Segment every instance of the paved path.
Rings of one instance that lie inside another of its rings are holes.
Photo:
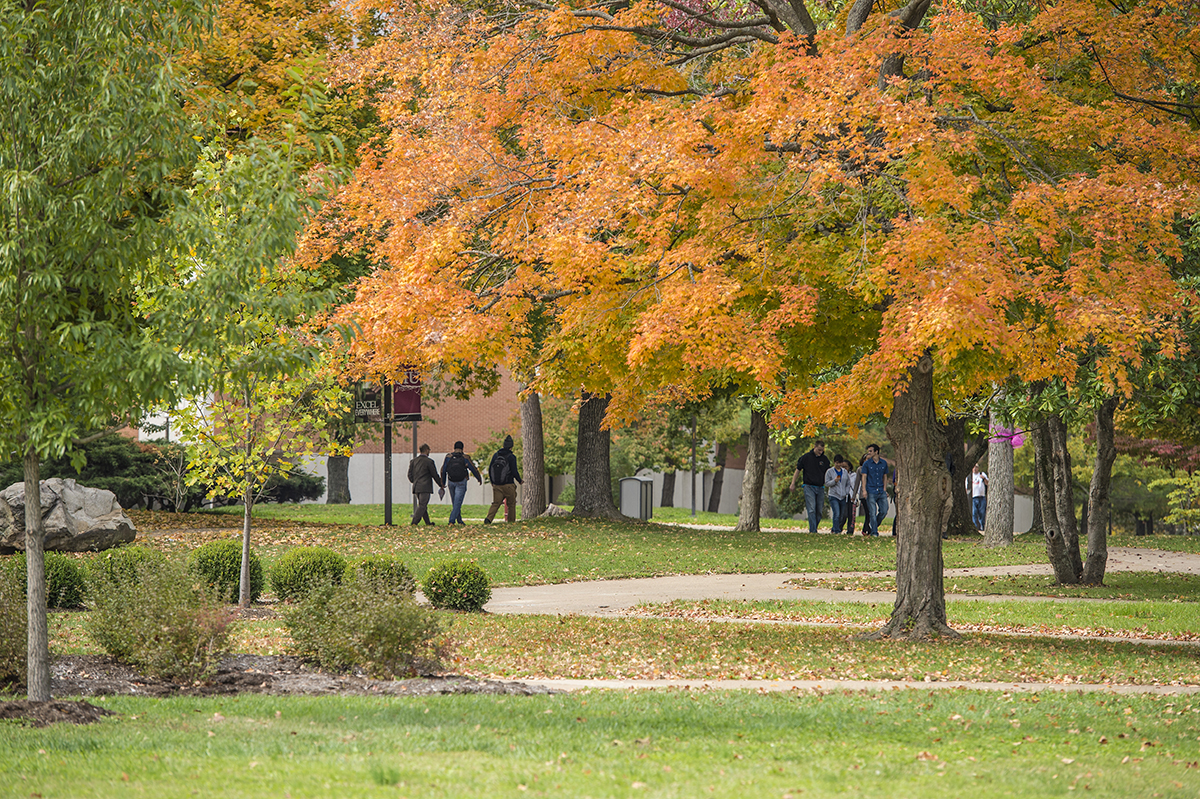
[[[815,579],[852,576],[859,573],[772,573],[764,574],[712,574],[579,582],[550,585],[495,588],[485,611],[502,614],[621,616],[640,603],[660,603],[678,600],[728,599],[736,600],[807,599],[891,604],[895,598],[894,592],[862,592],[800,587],[789,581],[799,578]],[[1149,685],[928,681],[790,680],[598,680],[525,679],[524,683],[565,691],[596,689],[693,689],[779,691],[887,690],[900,689],[932,690],[959,689],[1018,692],[1062,691],[1067,692],[1115,692],[1125,694],[1200,694],[1200,685]],[[1200,574],[1200,555],[1133,548],[1114,548],[1109,551],[1108,572],[1146,571]],[[948,569],[945,576],[1051,575],[1049,564]],[[970,601],[1106,601],[1012,596],[974,596],[949,594],[947,599]]]
[[[674,600],[694,600],[712,599],[747,600],[801,599],[874,603],[893,603],[895,592],[843,591],[818,588],[804,588],[789,582],[798,578],[816,579],[856,576],[864,573],[768,573],[764,574],[732,574],[680,575],[663,577],[592,581],[549,585],[495,588],[486,610],[493,613],[524,613],[528,614],[618,616],[641,603],[662,603]],[[1114,548],[1109,551],[1108,572],[1149,571],[1200,574],[1200,555],[1131,548]],[[1048,564],[987,567],[946,570],[946,576],[1049,575],[1053,572]],[[1047,601],[1047,597],[977,596],[950,594],[948,599],[970,601]]]

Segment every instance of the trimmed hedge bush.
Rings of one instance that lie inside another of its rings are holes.
[[[348,565],[342,582],[350,582],[354,580],[363,580],[387,589],[411,595],[416,591],[416,582],[410,571],[404,563],[394,556],[383,554],[376,554],[367,556]]]
[[[136,581],[142,568],[148,566],[160,565],[166,562],[166,557],[162,552],[138,545],[131,545],[110,549],[98,554],[90,560],[88,567],[88,583],[90,587],[93,577],[109,581]]]
[[[27,611],[23,573],[19,576],[15,568],[0,568],[0,686],[22,684],[26,682],[27,655]]]
[[[490,581],[483,569],[474,561],[454,560],[441,563],[431,569],[424,582],[424,593],[434,607],[466,611],[479,611],[491,597]]]
[[[111,577],[100,570],[89,575],[89,604],[92,610],[85,621],[85,627],[94,640],[113,657],[137,667],[148,676],[188,683],[203,680],[210,676],[229,647],[234,618],[214,590],[206,586],[181,561],[146,561],[138,566],[132,578],[121,574]]]
[[[324,546],[301,546],[287,551],[277,560],[271,570],[271,584],[279,600],[296,599],[300,598],[315,586],[329,584],[340,584],[346,569],[346,561],[343,556]]]
[[[341,585],[325,584],[315,585],[294,607],[283,610],[284,623],[294,641],[296,653],[332,671],[348,671],[359,667],[374,678],[406,677],[436,668],[441,654],[440,641],[442,630],[435,613],[418,605],[409,593],[385,589],[366,580],[353,580]]]
[[[238,539],[228,538],[207,543],[193,550],[188,557],[188,566],[197,575],[203,578],[210,587],[214,587],[225,602],[237,603],[240,599],[242,544]],[[264,569],[257,554],[251,549],[249,562],[250,602],[256,602],[263,592],[265,584]]]
[[[77,608],[83,605],[86,589],[86,570],[81,561],[58,552],[45,552],[45,575],[47,591],[47,608]],[[17,574],[23,595],[27,590],[27,567],[25,552],[19,552],[6,560],[5,567]]]

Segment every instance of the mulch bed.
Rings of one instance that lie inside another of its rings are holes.
[[[53,696],[111,696],[124,695],[158,697],[183,696],[220,696],[247,693],[278,695],[301,695],[424,696],[454,694],[532,695],[550,693],[547,689],[516,682],[481,680],[454,675],[430,675],[398,680],[376,680],[361,674],[329,674],[295,657],[237,654],[224,659],[211,679],[201,683],[185,685],[145,677],[129,666],[106,656],[90,655],[58,657],[51,667],[51,692]],[[37,727],[62,722],[83,724],[96,721],[112,712],[83,701],[31,702],[27,700],[0,701],[0,719],[21,719]]]

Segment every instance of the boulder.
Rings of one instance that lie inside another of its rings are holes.
[[[45,549],[49,551],[100,551],[133,541],[137,535],[134,525],[110,491],[82,486],[72,479],[52,478],[41,482],[41,509],[45,534]],[[25,488],[23,482],[12,485],[0,493],[0,552],[25,548]]]

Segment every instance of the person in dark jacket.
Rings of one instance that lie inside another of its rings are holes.
[[[493,500],[483,524],[491,524],[501,504],[505,505],[505,521],[511,523],[516,521],[516,484],[522,483],[518,470],[516,458],[512,451],[513,441],[512,436],[506,436],[502,448],[494,454],[488,468],[490,480],[493,486]]]
[[[444,484],[438,473],[437,466],[429,456],[430,448],[428,444],[422,444],[419,449],[420,454],[409,463],[408,478],[413,485],[413,492],[415,500],[415,506],[411,524],[416,525],[422,520],[428,525],[432,525],[428,512],[428,504],[433,492],[433,484],[437,484],[439,488],[444,488]]]
[[[452,502],[452,508],[448,524],[466,525],[461,516],[461,510],[470,477],[472,473],[481,486],[482,477],[478,469],[472,460],[464,451],[464,445],[462,441],[456,441],[454,445],[454,451],[448,454],[444,460],[440,475],[450,493]]]
[[[790,490],[794,492],[798,478],[802,480],[810,533],[816,533],[824,512],[825,478],[831,464],[825,453],[824,441],[819,440],[814,443],[813,448],[798,460],[797,467],[791,481]]]

